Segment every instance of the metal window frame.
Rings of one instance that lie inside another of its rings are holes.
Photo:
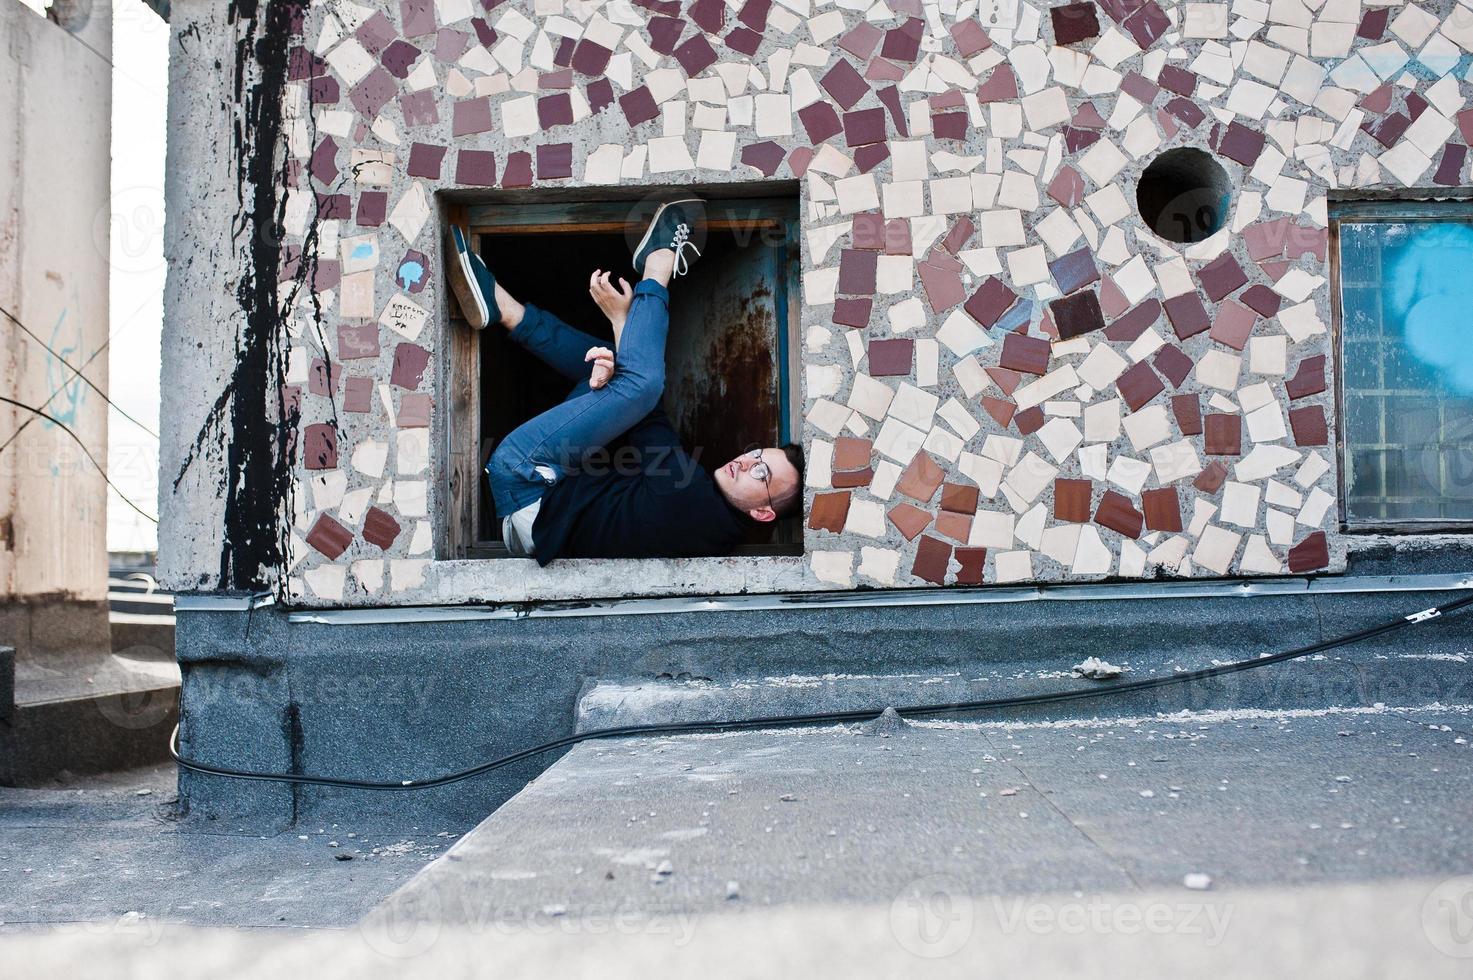
[[[1434,222],[1457,218],[1473,220],[1473,188],[1449,188],[1432,190],[1411,189],[1404,192],[1368,192],[1363,195],[1330,198],[1328,202],[1328,249],[1333,358],[1335,378],[1334,400],[1338,424],[1334,427],[1337,469],[1337,522],[1340,533],[1351,535],[1452,533],[1473,535],[1473,520],[1451,521],[1442,518],[1365,521],[1350,522],[1347,512],[1347,463],[1345,397],[1345,345],[1341,287],[1340,226],[1342,222],[1367,223],[1378,221]]]

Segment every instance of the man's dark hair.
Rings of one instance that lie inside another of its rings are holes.
[[[800,513],[802,509],[805,462],[804,452],[800,445],[793,443],[789,443],[779,447],[796,471],[798,476],[797,484],[793,493],[789,498],[781,502],[777,509],[778,517],[785,517],[791,514]]]

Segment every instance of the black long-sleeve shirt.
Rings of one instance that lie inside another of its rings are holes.
[[[565,477],[546,492],[532,532],[536,560],[544,566],[556,558],[643,558],[728,555],[743,538],[752,521],[728,503],[708,473],[685,450],[662,408],[658,407],[609,448],[611,462],[607,466]]]

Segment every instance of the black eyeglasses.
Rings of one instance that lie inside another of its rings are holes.
[[[753,461],[753,465],[748,468],[747,472],[754,478],[762,483],[767,493],[770,509],[774,509],[770,487],[771,470],[762,458],[763,448],[758,444],[753,444],[743,451],[742,455],[748,457]]]

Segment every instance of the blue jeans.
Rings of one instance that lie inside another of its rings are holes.
[[[486,467],[498,517],[504,518],[537,501],[558,480],[577,471],[584,454],[607,447],[659,406],[665,383],[665,351],[668,328],[668,291],[658,283],[647,279],[637,284],[618,350],[614,375],[602,389],[592,390],[587,381],[593,365],[584,361],[588,349],[607,343],[568,325],[546,311],[528,304],[522,320],[509,336],[568,379],[579,382],[563,402],[518,427],[499,444]]]

